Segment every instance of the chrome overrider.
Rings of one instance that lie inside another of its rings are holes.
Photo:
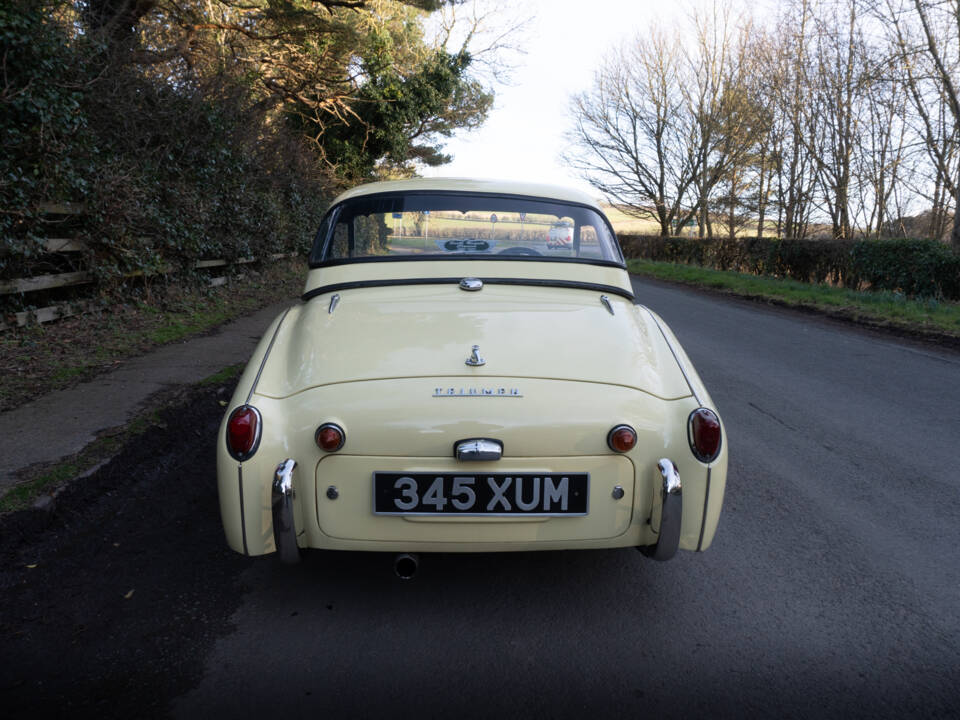
[[[654,560],[663,561],[669,560],[675,555],[679,545],[682,514],[682,488],[679,473],[671,460],[665,458],[658,460],[658,467],[661,477],[658,502],[654,503],[651,525],[659,534],[657,544],[650,546],[640,547],[641,552]]]
[[[286,459],[277,466],[272,486],[272,513],[274,538],[277,552],[282,562],[289,564],[299,563],[300,553],[297,543],[293,503],[294,499],[293,472],[297,464],[294,459]]]

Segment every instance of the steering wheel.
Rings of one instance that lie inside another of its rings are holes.
[[[540,252],[532,248],[520,246],[520,247],[505,248],[497,252],[497,254],[509,254],[531,256],[541,256]]]

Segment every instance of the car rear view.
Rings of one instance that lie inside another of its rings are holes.
[[[714,406],[675,338],[655,313],[634,304],[629,278],[610,226],[593,202],[577,193],[539,187],[422,179],[362,186],[336,199],[317,236],[303,300],[274,321],[243,375],[221,429],[218,460],[222,515],[230,546],[251,556],[277,550],[289,561],[307,548],[404,552],[496,551],[637,546],[658,559],[669,559],[678,549],[703,550],[710,545],[719,517],[726,472],[726,443]],[[549,232],[569,227],[569,244],[555,245]]]

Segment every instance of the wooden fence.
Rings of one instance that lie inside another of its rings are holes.
[[[26,294],[85,285],[95,286],[96,277],[89,269],[37,276],[0,280],[0,295]],[[21,327],[29,323],[44,323],[84,313],[93,308],[94,303],[86,299],[63,301],[40,308],[18,312],[6,313],[0,317],[0,331]],[[275,261],[291,257],[294,253],[276,253],[262,258],[247,257],[232,261],[221,259],[200,260],[194,263],[194,269],[209,269],[215,273],[208,281],[211,288],[227,284],[227,276],[216,271],[266,261]],[[43,241],[44,250],[47,255],[74,257],[87,250],[88,246],[82,241],[71,238],[50,238]],[[86,210],[80,205],[47,203],[39,207],[45,214],[63,216],[82,216]]]

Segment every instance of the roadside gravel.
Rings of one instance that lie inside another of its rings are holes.
[[[193,387],[160,413],[160,422],[90,476],[66,487],[51,510],[23,510],[0,518],[0,692],[6,717],[162,717],[167,714],[166,700],[193,686],[202,672],[202,660],[215,638],[231,630],[229,619],[244,593],[238,578],[251,561],[229,550],[224,542],[217,506],[214,442],[223,409],[219,402],[230,397],[231,385]]]

